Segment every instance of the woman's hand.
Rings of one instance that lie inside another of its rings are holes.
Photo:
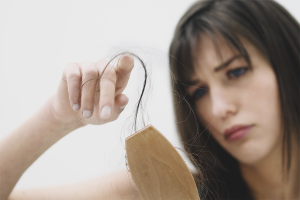
[[[128,103],[128,98],[121,93],[125,88],[128,82],[129,76],[134,64],[132,55],[125,54],[120,57],[117,66],[107,66],[99,85],[97,85],[97,79],[102,72],[108,62],[102,59],[95,64],[91,62],[85,62],[81,64],[72,63],[67,66],[64,71],[56,94],[52,95],[35,113],[9,134],[0,140],[0,199],[7,199],[12,190],[19,179],[28,167],[43,153],[56,142],[67,134],[76,129],[87,124],[103,124],[113,120],[117,119],[124,106]],[[86,82],[80,91],[82,84]],[[100,93],[94,93],[100,89]],[[77,103],[81,106],[76,108]],[[90,110],[90,117],[88,115]]]
[[[127,96],[122,93],[127,84],[134,65],[134,60],[132,55],[129,54],[125,54],[120,57],[116,66],[108,65],[100,81],[98,79],[108,62],[105,60],[100,60],[96,63],[87,61],[80,64],[78,63],[71,63],[65,68],[56,93],[52,101],[52,112],[55,118],[64,123],[78,123],[84,125],[89,124],[100,125],[117,119],[120,113],[121,113],[128,102]],[[100,92],[94,92],[100,90]]]

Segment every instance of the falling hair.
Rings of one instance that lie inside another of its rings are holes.
[[[133,53],[125,51],[126,52],[124,52],[117,54],[114,56],[109,60],[100,74],[99,77],[90,79],[84,82],[81,86],[80,90],[82,90],[83,86],[88,82],[92,80],[97,79],[97,85],[99,85],[99,83],[103,77],[104,73],[109,65],[117,58],[121,58],[119,57],[125,54],[129,54],[138,59],[142,66],[144,70],[144,80],[142,90],[134,112],[133,129],[135,133],[138,129],[137,125],[138,113],[142,106],[142,100],[145,92],[147,81],[148,74],[147,71],[146,66],[142,59],[140,57]],[[144,127],[146,125],[144,119],[143,121],[143,118],[141,120]],[[99,90],[95,91],[96,92],[100,92],[100,88]],[[143,117],[144,116],[142,114],[141,117]]]
[[[300,106],[299,101],[300,87],[299,83],[300,65],[299,49],[300,45],[299,35],[300,29],[299,23],[281,6],[273,0],[260,1],[252,0],[243,1],[229,0],[208,0],[206,1],[198,1],[191,6],[180,20],[176,28],[172,42],[169,50],[170,70],[173,93],[173,100],[178,130],[185,149],[196,161],[196,165],[206,173],[205,187],[200,187],[200,192],[205,195],[205,199],[250,199],[254,198],[241,175],[237,160],[222,148],[214,138],[210,136],[209,127],[205,127],[201,122],[202,118],[195,113],[191,116],[191,109],[196,110],[195,103],[193,99],[187,95],[186,87],[195,68],[196,52],[200,37],[205,34],[209,36],[215,45],[216,51],[220,52],[216,43],[216,38],[221,38],[232,48],[237,50],[251,66],[250,57],[238,37],[243,37],[254,45],[269,61],[276,75],[280,96],[280,102],[283,127],[283,158],[282,165],[286,176],[289,172],[291,163],[292,139],[296,140],[299,146],[300,132]],[[192,116],[197,115],[196,123]]]

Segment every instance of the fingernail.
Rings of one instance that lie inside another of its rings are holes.
[[[80,105],[78,104],[73,104],[73,109],[74,111],[78,111],[80,107]]]
[[[104,119],[108,119],[110,117],[111,113],[111,107],[107,105],[103,107],[101,113],[101,118]]]
[[[91,115],[91,111],[89,110],[84,110],[83,113],[83,117],[85,118],[89,118]]]

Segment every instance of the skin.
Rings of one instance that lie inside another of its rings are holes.
[[[199,115],[210,130],[212,135],[220,145],[234,157],[240,164],[242,175],[246,182],[257,199],[292,199],[297,198],[296,193],[297,180],[292,178],[288,181],[282,181],[283,179],[281,164],[282,136],[283,136],[279,93],[276,76],[269,62],[251,43],[244,39],[240,38],[250,57],[252,67],[251,69],[243,57],[238,57],[225,67],[217,71],[215,69],[225,63],[232,58],[240,54],[223,41],[219,39],[217,41],[220,48],[221,58],[217,53],[214,45],[207,35],[200,37],[199,48],[197,54],[197,60],[195,70],[195,75],[191,78],[196,84],[188,88],[188,92],[190,96],[195,95],[196,107]],[[250,132],[242,138],[234,141],[226,140],[224,134],[225,130],[235,125],[252,125]],[[295,177],[297,165],[293,162],[291,173],[291,177]],[[206,92],[200,92],[199,87],[204,88]]]
[[[89,124],[100,125],[116,120],[128,102],[128,98],[122,93],[128,82],[134,63],[133,57],[129,54],[125,54],[120,57],[116,66],[109,65],[104,74],[99,85],[95,79],[86,83],[81,90],[80,86],[88,80],[99,77],[107,63],[104,59],[94,63],[89,61],[82,63],[71,63],[65,68],[56,93],[49,97],[47,101],[30,117],[23,123],[0,141],[0,200],[13,199],[90,199],[109,199],[113,200],[140,199],[135,186],[126,169],[110,175],[79,183],[60,187],[52,187],[24,190],[20,190],[12,191],[18,180],[30,165],[51,146],[63,137],[78,128],[83,127]],[[110,106],[103,115],[103,107]],[[100,88],[101,94],[94,92]],[[84,114],[89,112],[91,116]],[[79,104],[76,109],[76,104]]]

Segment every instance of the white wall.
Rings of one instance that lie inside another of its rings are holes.
[[[177,147],[181,146],[177,137],[171,102],[171,95],[168,72],[168,50],[174,29],[180,17],[194,0],[169,1],[155,0],[148,1],[144,0],[77,1],[73,0],[58,1],[15,1],[1,0],[0,5],[0,87],[1,95],[0,104],[1,138],[10,132],[36,110],[46,99],[49,95],[55,92],[64,67],[71,61],[80,62],[86,60],[96,61],[101,58],[109,58],[117,52],[125,50],[136,52],[145,60],[149,67],[152,85],[147,106],[149,117],[148,122],[152,124],[157,128]],[[88,126],[74,131],[54,145],[35,162],[23,175],[16,187],[21,188],[62,184],[78,181],[115,171],[124,167],[124,140],[126,128],[122,129],[128,117],[133,116],[132,112],[137,100],[139,87],[142,83],[143,79],[139,77],[143,72],[137,63],[125,93],[130,97],[130,103],[117,121],[101,126]],[[300,7],[300,1],[294,0],[277,0],[284,6],[300,21],[300,15],[297,11]]]

